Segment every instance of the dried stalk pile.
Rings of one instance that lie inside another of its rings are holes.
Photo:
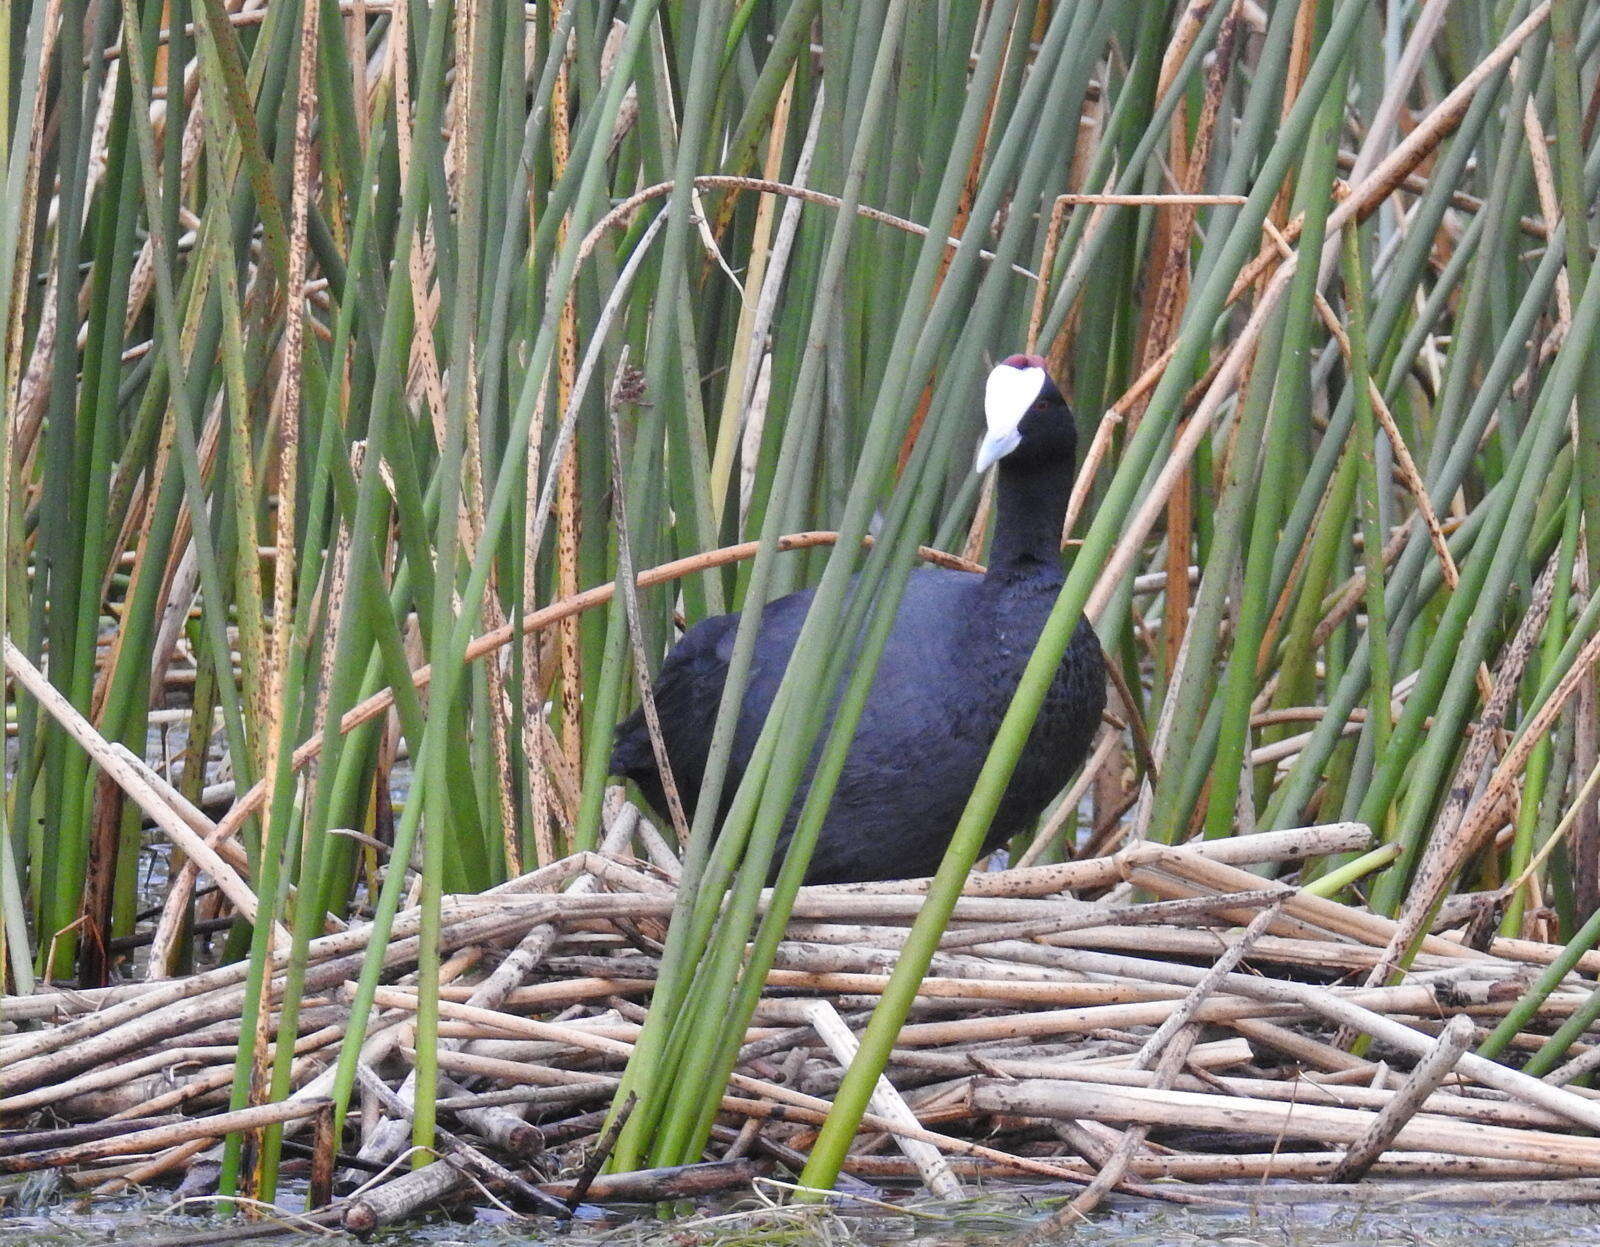
[[[914,1178],[938,1197],[960,1197],[971,1179],[1052,1179],[1073,1189],[1080,1212],[1113,1188],[1166,1199],[1231,1198],[1217,1183],[1268,1178],[1347,1184],[1371,1177],[1528,1184],[1600,1176],[1600,1094],[1571,1084],[1600,1050],[1584,1051],[1541,1081],[1513,1067],[1590,998],[1600,954],[1588,953],[1533,1006],[1502,1064],[1472,1052],[1563,953],[1559,946],[1502,938],[1473,943],[1451,928],[1427,936],[1398,986],[1362,986],[1395,932],[1393,922],[1245,870],[1365,848],[1365,827],[1339,824],[1171,848],[1139,844],[1109,857],[972,876],[846,1168],[859,1180]],[[926,882],[804,888],[732,1081],[706,1163],[681,1170],[595,1176],[607,1146],[606,1115],[657,973],[656,949],[673,902],[675,863],[656,836],[642,836],[644,861],[629,853],[640,824],[625,807],[600,852],[576,854],[481,895],[451,898],[445,906],[440,1159],[414,1170],[407,1165],[419,910],[399,914],[362,1053],[360,1110],[335,1156],[326,1098],[367,931],[358,925],[312,943],[292,1095],[283,1103],[227,1111],[245,974],[238,964],[175,980],[5,998],[0,1046],[0,1173],[61,1169],[76,1188],[108,1193],[163,1179],[203,1186],[221,1135],[281,1123],[326,1220],[360,1231],[442,1202],[496,1198],[528,1211],[560,1212],[567,1201],[655,1199],[746,1186],[755,1174],[798,1166],[896,957]]]

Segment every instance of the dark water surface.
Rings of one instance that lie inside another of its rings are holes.
[[[773,1208],[748,1200],[708,1214],[687,1210],[669,1219],[644,1208],[564,1229],[543,1221],[515,1221],[488,1212],[471,1222],[437,1219],[375,1236],[371,1242],[389,1247],[588,1247],[836,1247],[857,1243],[877,1247],[1019,1247],[1025,1233],[1038,1229],[1053,1203],[1009,1195],[1001,1199],[956,1206],[920,1204],[911,1212]],[[1127,1203],[1073,1229],[1064,1229],[1037,1240],[1095,1247],[1526,1247],[1589,1247],[1600,1242],[1600,1206],[1585,1204],[1437,1204],[1403,1198],[1360,1204],[1263,1202],[1250,1206],[1248,1192],[1240,1191],[1241,1207],[1211,1210]],[[159,1199],[133,1207],[78,1212],[65,1205],[30,1215],[0,1214],[0,1244],[36,1247],[134,1247],[180,1236],[193,1242],[225,1224],[190,1215],[164,1213]],[[269,1239],[273,1243],[315,1243],[353,1247],[354,1237],[314,1232]]]

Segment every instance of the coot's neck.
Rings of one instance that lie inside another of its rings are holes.
[[[1060,576],[1060,539],[1075,472],[1074,458],[1068,457],[1032,464],[1001,462],[997,480],[996,521],[988,566],[990,575],[1008,579]]]

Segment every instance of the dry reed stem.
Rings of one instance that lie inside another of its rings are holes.
[[[964,1192],[936,1147],[926,1142],[901,1135],[895,1140],[906,1155],[916,1164],[929,1190],[942,1199],[962,1199]],[[813,1026],[842,1068],[848,1068],[856,1056],[859,1045],[856,1039],[832,1005],[825,999],[809,1001],[807,1007]],[[870,1101],[871,1112],[904,1127],[916,1128],[920,1126],[915,1115],[885,1074],[880,1075]]]
[[[327,1105],[328,1101],[311,1101],[295,1104],[272,1104],[190,1120],[54,1149],[0,1156],[0,1173],[24,1173],[46,1168],[59,1168],[110,1157],[148,1152],[195,1140],[213,1140],[231,1132],[258,1128],[318,1112]]]
[[[1383,1112],[1403,1093],[1364,1085],[1343,1086],[1305,1077],[1290,1079],[1212,1075],[1207,1079],[1181,1071],[1168,1089],[1223,1093],[1242,1100],[1268,1100],[1299,1104],[1307,1103]],[[1107,1085],[1161,1089],[1159,1072],[1085,1061],[1007,1057],[984,1058],[982,1072],[997,1077],[1022,1080],[1070,1078],[1074,1081]],[[1422,1101],[1420,1110],[1433,1116],[1455,1118],[1518,1129],[1560,1130],[1567,1124],[1561,1116],[1502,1100],[1489,1100],[1434,1090]],[[896,1051],[895,1064],[904,1071],[928,1071],[959,1078],[976,1075],[974,1064],[966,1055],[916,1050]],[[1205,1068],[1191,1058],[1185,1062],[1185,1069]]]
[[[1215,840],[1203,841],[1184,846],[1184,854],[1235,866],[1294,860],[1362,850],[1372,846],[1372,832],[1364,823],[1338,822]],[[1160,846],[1135,845],[1112,856],[973,875],[968,878],[963,896],[1037,896],[1110,887],[1124,881],[1133,865],[1150,853],[1166,851]],[[927,891],[928,880],[907,880],[872,884],[822,885],[808,890],[815,894],[920,895]],[[1255,877],[1248,889],[1260,888],[1262,881]]]
[[[1570,1191],[1585,1189],[1579,1171],[1539,1162],[1501,1161],[1419,1152],[1390,1152],[1374,1166],[1369,1177],[1436,1179],[1404,1186],[1394,1181],[1350,1187],[1288,1185],[1291,1180],[1324,1180],[1342,1157],[1342,1152],[1279,1151],[1220,1155],[1151,1153],[1135,1155],[1128,1167],[1142,1180],[1166,1179],[1193,1183],[1273,1180],[1273,1186],[1260,1185],[1250,1191],[1251,1202],[1274,1198],[1277,1191],[1288,1190],[1298,1201],[1317,1202],[1360,1197],[1406,1201],[1443,1199],[1485,1204],[1510,1194],[1539,1201],[1568,1199]],[[852,1153],[843,1168],[862,1178],[916,1178],[915,1171],[902,1157]],[[959,1176],[977,1179],[1009,1177],[1013,1171],[978,1158],[953,1156],[948,1163]],[[1198,1190],[1226,1198],[1238,1196],[1238,1186]],[[1436,1180],[1455,1178],[1469,1184],[1462,1188],[1451,1187]],[[1600,1187],[1589,1187],[1590,1194],[1574,1195],[1570,1198],[1596,1198]],[[1551,1179],[1560,1173],[1568,1176],[1546,1183],[1521,1181],[1527,1179]]]
[[[1520,686],[1525,668],[1539,640],[1551,607],[1557,561],[1553,556],[1532,593],[1532,600],[1500,662],[1494,687],[1471,737],[1426,850],[1380,965],[1374,968],[1369,981],[1378,982],[1401,964],[1413,941],[1426,924],[1454,873],[1445,873],[1445,863],[1457,860],[1456,836],[1465,819],[1469,802],[1509,711],[1514,691]]]
[[[1186,1128],[1231,1131],[1264,1136],[1353,1144],[1363,1139],[1375,1117],[1366,1111],[1309,1104],[1248,1100],[1212,1094],[1079,1083],[1066,1079],[1005,1081],[978,1079],[970,1092],[974,1108],[984,1112],[1053,1117],[1086,1117],[1097,1121],[1165,1126],[1178,1119]],[[1600,1141],[1582,1136],[1506,1128],[1452,1119],[1444,1121],[1419,1114],[1401,1127],[1395,1136],[1398,1149],[1507,1160],[1544,1162],[1589,1169],[1600,1163]]]
[[[134,999],[50,1029],[9,1037],[0,1048],[0,1094],[59,1078],[65,1070],[83,1068],[152,1042],[237,1013],[247,963],[241,962],[154,989]],[[306,984],[307,993],[338,986],[360,970],[371,928],[364,926],[312,941]],[[441,941],[452,950],[525,929],[521,918],[481,914],[463,918],[451,914]],[[417,956],[419,915],[415,908],[397,916],[384,957],[386,966],[408,964]]]
[[[1394,1142],[1401,1131],[1455,1067],[1457,1061],[1475,1037],[1476,1030],[1468,1018],[1459,1014],[1448,1023],[1433,1047],[1415,1066],[1391,1101],[1379,1112],[1363,1135],[1350,1146],[1344,1158],[1329,1177],[1331,1183],[1358,1182]]]
[[[245,882],[146,781],[142,774],[85,719],[7,637],[3,641],[5,665],[15,678],[108,775],[133,799],[186,855],[200,863],[246,919],[253,922],[258,908],[256,896]],[[287,949],[288,935],[279,924],[275,924],[275,937],[280,946]]]
[[[1536,745],[1547,734],[1574,691],[1600,659],[1600,632],[1587,641],[1547,700],[1520,730],[1482,791],[1448,838],[1430,840],[1426,859],[1418,873],[1417,890],[1436,888],[1438,880],[1451,878],[1488,832],[1519,779]],[[1396,939],[1397,957],[1405,947]],[[1418,920],[1411,916],[1408,926]]]

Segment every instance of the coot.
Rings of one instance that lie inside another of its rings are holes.
[[[979,473],[998,461],[997,516],[986,574],[919,568],[909,580],[805,879],[810,883],[888,880],[929,875],[937,869],[1063,580],[1058,543],[1075,470],[1075,430],[1068,406],[1038,356],[1014,355],[992,370],[985,385],[985,431],[974,462]],[[990,828],[984,853],[1030,827],[1086,757],[1105,705],[1105,673],[1098,638],[1081,618]],[[654,688],[663,737],[678,790],[692,818],[740,617],[730,614],[705,620],[688,630],[666,658]],[[747,765],[813,597],[809,589],[773,601],[764,609],[723,795],[724,815]],[[614,774],[633,780],[654,810],[666,818],[667,802],[641,711],[619,726],[610,766]],[[788,816],[774,871],[798,816],[816,759],[815,752]]]

